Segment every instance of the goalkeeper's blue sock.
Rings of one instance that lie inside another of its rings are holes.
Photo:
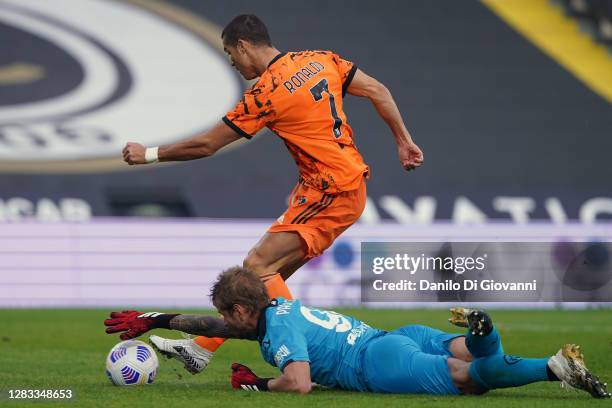
[[[477,359],[471,363],[469,371],[471,378],[484,390],[500,388],[515,387],[539,381],[558,381],[557,377],[550,370],[547,365],[549,358],[534,359],[530,358],[524,358],[508,355],[499,354]]]
[[[474,358],[479,358],[499,354],[503,354],[503,348],[501,342],[500,336],[494,326],[488,335],[482,336],[472,334],[472,330],[468,330],[465,342],[468,349]]]

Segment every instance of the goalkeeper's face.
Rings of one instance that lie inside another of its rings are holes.
[[[254,312],[249,308],[245,306],[237,304],[234,304],[231,310],[219,310],[219,311],[227,326],[234,331],[245,335],[254,333],[257,329],[259,314],[258,312]]]

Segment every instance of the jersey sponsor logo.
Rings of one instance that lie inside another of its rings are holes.
[[[371,327],[365,323],[361,323],[358,327],[352,329],[347,337],[347,343],[352,346],[356,343],[356,341]]]
[[[119,154],[127,141],[135,140],[150,146],[165,144],[200,133],[215,124],[239,97],[242,85],[220,49],[220,29],[194,15],[165,3],[136,0],[125,2],[94,0],[56,0],[52,2],[33,0],[6,0],[0,3],[0,34],[7,42],[26,45],[11,49],[8,62],[0,62],[0,170],[15,171],[106,169],[123,165]]]
[[[290,350],[288,349],[286,345],[282,344],[279,348],[277,352],[274,357],[274,360],[278,368],[279,367],[280,367],[284,361],[285,358],[290,355]]]

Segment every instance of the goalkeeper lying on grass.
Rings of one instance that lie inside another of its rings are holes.
[[[308,308],[297,300],[269,299],[264,285],[257,276],[240,267],[233,267],[221,273],[211,292],[212,301],[224,320],[208,316],[133,312],[113,312],[105,322],[107,333],[123,332],[121,339],[134,338],[154,328],[174,329],[197,335],[258,340],[264,360],[280,369],[282,373],[279,378],[259,378],[247,366],[233,363],[231,382],[234,389],[309,393],[313,382],[328,387],[359,391],[394,393],[449,394],[482,394],[492,389],[514,387],[540,381],[560,381],[566,385],[584,390],[597,398],[610,398],[605,385],[587,370],[578,346],[566,345],[555,355],[549,358],[522,358],[504,354],[500,338],[489,316],[485,312],[460,308],[452,309],[451,323],[468,328],[467,334],[450,334],[426,326],[410,325],[388,332],[373,328],[353,318],[332,312]],[[193,351],[182,349],[192,343],[151,336],[150,341],[162,354],[191,356]]]

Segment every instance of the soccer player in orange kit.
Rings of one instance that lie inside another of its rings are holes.
[[[259,77],[256,84],[246,91],[233,110],[227,113],[218,124],[205,133],[174,144],[149,148],[137,143],[128,142],[123,151],[123,158],[130,165],[153,163],[159,161],[185,161],[211,156],[221,148],[244,137],[250,139],[265,126],[283,140],[299,168],[299,180],[290,197],[288,208],[274,223],[244,259],[244,267],[258,274],[266,286],[270,297],[292,298],[285,282],[296,270],[331,246],[336,237],[358,220],[365,206],[366,198],[366,182],[369,171],[354,143],[352,130],[343,111],[343,99],[346,93],[368,98],[391,130],[396,142],[400,162],[405,170],[413,170],[423,164],[423,153],[412,140],[389,90],[379,82],[331,51],[281,52],[272,45],[266,26],[255,15],[240,15],[233,19],[222,32],[224,50],[230,57],[233,65],[247,81]],[[160,351],[183,362],[190,372],[197,373],[204,369],[223,340],[219,338],[198,337],[192,340],[171,340],[152,335],[151,341]]]

